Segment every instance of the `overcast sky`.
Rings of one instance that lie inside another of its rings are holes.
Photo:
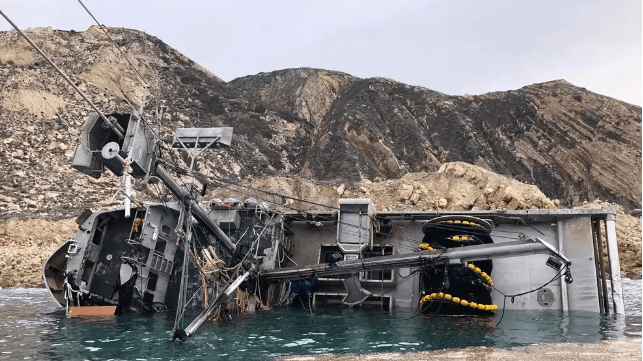
[[[156,36],[226,81],[242,76],[287,68],[308,67],[342,71],[360,77],[382,76],[454,95],[474,94],[519,88],[529,84],[557,79],[563,79],[589,90],[638,105],[642,103],[642,7],[640,0],[593,1],[464,1],[443,0],[423,1],[379,0],[357,1],[211,1],[83,0],[99,21],[108,26],[135,28]],[[94,22],[76,0],[0,0],[0,8],[21,28],[48,26],[58,29],[86,30]],[[8,30],[10,25],[0,17],[0,30]]]

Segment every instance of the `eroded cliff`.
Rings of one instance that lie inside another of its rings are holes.
[[[167,146],[176,127],[234,126],[233,147],[225,151],[209,151],[197,165],[198,171],[215,179],[228,180],[326,204],[336,204],[338,197],[371,197],[380,210],[428,209],[553,208],[560,206],[581,206],[585,200],[609,200],[612,204],[596,203],[606,207],[620,207],[620,235],[626,275],[640,276],[640,220],[626,213],[641,206],[641,108],[577,87],[562,80],[530,85],[517,90],[477,95],[452,96],[383,78],[362,79],[339,72],[307,68],[283,70],[240,78],[227,83],[154,37],[136,30],[110,28],[117,50],[101,30],[93,26],[85,32],[59,31],[48,28],[31,29],[27,33],[104,112],[130,111],[145,99],[145,117],[152,120],[155,109],[163,109],[162,125],[163,153],[185,165],[185,154]],[[2,285],[33,285],[39,282],[39,266],[46,255],[74,232],[71,220],[85,208],[97,210],[120,204],[119,179],[107,173],[97,181],[70,168],[80,129],[89,113],[87,105],[15,31],[0,32],[0,150],[0,247],[6,256],[0,265]],[[155,200],[155,190],[137,185],[135,199]],[[210,190],[207,197],[228,197],[235,189]],[[136,71],[124,59],[120,52],[126,53]]]
[[[162,137],[168,141],[177,126],[234,126],[233,147],[228,151],[212,152],[198,166],[201,172],[224,179],[276,176],[294,176],[320,182],[358,184],[363,180],[389,180],[414,172],[436,172],[444,162],[464,161],[539,187],[550,199],[559,199],[562,205],[574,206],[597,198],[619,204],[628,210],[641,208],[641,108],[559,81],[535,84],[517,90],[479,95],[452,96],[383,78],[360,79],[344,73],[314,69],[289,69],[240,78],[226,83],[156,38],[139,31],[115,28],[108,30],[120,48],[119,52],[100,29],[93,27],[85,32],[59,31],[48,28],[30,29],[28,33],[103,111],[129,111],[146,97],[145,117],[152,119],[154,110],[164,106]],[[76,137],[89,112],[85,103],[15,31],[0,32],[0,79],[3,84],[0,102],[0,214],[5,218],[28,217],[64,218],[85,208],[110,206],[118,181],[109,175],[95,181],[75,172],[69,166],[77,142]],[[165,153],[180,161],[186,156],[165,146]],[[126,54],[136,70],[125,61],[120,51]],[[150,85],[146,96],[144,84]]]
[[[535,184],[549,197],[570,206],[598,198],[617,203],[630,208],[641,208],[641,108],[580,88],[562,80],[530,85],[517,90],[476,95],[450,96],[425,88],[407,85],[385,78],[359,79],[342,73],[310,69],[292,69],[235,79],[230,84],[264,100],[268,108],[292,114],[307,121],[315,127],[302,163],[301,175],[312,179],[358,182],[362,179],[396,179],[409,172],[436,171],[443,162],[464,161],[525,182]]]

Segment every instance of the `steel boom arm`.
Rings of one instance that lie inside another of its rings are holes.
[[[301,267],[291,267],[261,271],[259,275],[262,280],[273,280],[302,278],[314,276],[326,276],[356,272],[384,270],[407,267],[418,267],[428,264],[458,263],[466,261],[472,261],[508,257],[513,257],[539,253],[546,253],[553,254],[562,259],[566,264],[571,264],[565,257],[550,248],[548,244],[538,237],[523,240],[508,242],[478,245],[440,250],[376,257],[339,262],[333,266],[327,263]]]
[[[184,203],[186,207],[188,207],[195,218],[212,233],[216,234],[223,244],[228,250],[230,254],[234,254],[236,250],[236,246],[217,224],[211,219],[207,215],[203,209],[197,206],[191,206],[197,203],[191,204],[194,200],[190,194],[190,192],[176,182],[162,165],[158,164],[156,168],[156,174],[178,199]]]

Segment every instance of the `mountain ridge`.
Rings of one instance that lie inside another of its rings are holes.
[[[334,73],[326,70],[305,68],[283,70],[235,79],[229,83],[264,100],[272,110],[289,112],[318,125],[325,116],[325,123],[336,122],[351,125],[342,131],[336,127],[325,133],[335,133],[339,130],[357,151],[346,151],[353,154],[364,152],[362,143],[381,151],[379,164],[371,165],[367,159],[360,159],[372,171],[365,177],[395,178],[412,171],[435,171],[443,161],[466,161],[525,182],[538,184],[550,198],[559,198],[570,206],[591,198],[607,199],[635,209],[640,205],[640,192],[635,191],[641,179],[635,175],[640,168],[640,107],[588,91],[562,79],[529,85],[516,90],[475,95],[451,96],[427,88],[411,86],[385,78],[359,79],[340,72],[338,83],[344,88],[319,95],[325,84]],[[371,121],[365,128],[376,135],[364,143],[359,141],[363,134],[351,136],[351,129],[360,128],[357,124],[384,117],[409,123],[410,133],[398,128],[403,135],[391,138],[375,129],[391,123]],[[604,148],[611,149],[619,147],[616,159],[625,168],[633,168],[634,181],[626,177],[614,179],[610,176],[620,172],[602,157]],[[391,146],[402,144],[402,139],[415,141],[415,159],[426,159],[420,163],[391,151]],[[552,157],[542,156],[552,149],[571,160],[573,167],[553,172],[546,170],[553,165],[561,168]],[[478,144],[463,152],[444,143],[456,141],[470,143]],[[328,168],[314,169],[308,176],[319,178],[328,173]],[[463,135],[454,138],[451,133],[460,131],[449,125],[450,118],[458,123]],[[354,174],[340,174],[339,179],[359,180]],[[331,99],[333,106],[311,108],[310,104],[328,104]],[[311,89],[319,90],[310,100],[306,98]],[[494,134],[493,129],[508,128],[503,133]],[[341,156],[336,156],[332,164],[342,163]],[[368,99],[370,94],[390,99]],[[405,163],[406,167],[393,164],[392,159]],[[359,109],[369,107],[376,108],[369,113]],[[589,104],[580,106],[574,103],[583,103],[583,95]],[[430,148],[428,152],[417,152],[421,147]],[[385,143],[383,147],[374,142],[374,138]],[[581,147],[576,153],[565,150]],[[425,109],[418,108],[413,102],[424,105]],[[322,146],[318,153],[327,155]],[[560,98],[557,105],[551,98]],[[560,192],[560,188],[567,188],[568,192]],[[575,193],[571,186],[581,189]],[[532,127],[537,121],[541,127]],[[607,186],[611,180],[615,187]],[[425,123],[420,125],[417,118]]]
[[[161,138],[170,139],[176,127],[234,126],[233,147],[226,151],[214,151],[198,165],[199,172],[224,179],[278,176],[303,178],[326,184],[357,184],[364,179],[379,180],[395,179],[412,172],[436,172],[445,162],[464,161],[539,187],[550,199],[558,198],[563,205],[572,206],[598,198],[623,205],[627,209],[641,208],[641,108],[594,93],[560,80],[530,85],[514,90],[473,95],[448,95],[426,88],[408,85],[383,77],[361,79],[345,73],[311,68],[288,69],[238,78],[227,83],[155,37],[136,30],[109,28],[109,33],[150,85],[146,108],[148,117],[155,108],[165,108]],[[84,208],[109,206],[120,181],[109,174],[98,180],[89,179],[70,168],[78,132],[89,112],[81,100],[15,31],[0,32],[0,77],[4,85],[0,95],[0,114],[4,127],[0,131],[0,212],[6,217],[66,217]],[[98,27],[92,27],[84,32],[62,31],[49,28],[31,29],[28,33],[104,112],[130,111],[123,93],[136,104],[145,92],[138,77]],[[185,155],[163,143],[163,152],[184,163]]]

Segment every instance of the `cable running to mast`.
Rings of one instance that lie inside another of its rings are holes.
[[[99,22],[96,18],[84,4],[81,0],[77,0],[81,5],[92,18],[101,29],[104,32],[111,42],[117,49],[129,64],[139,77],[144,86],[149,88],[149,86],[140,73],[118,46],[108,33],[105,26],[99,23]]]

